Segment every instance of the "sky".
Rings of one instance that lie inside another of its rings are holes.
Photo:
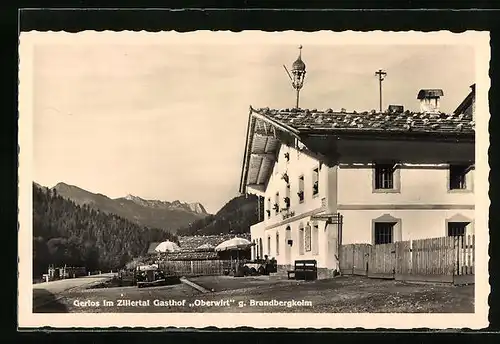
[[[209,213],[214,213],[237,194],[244,150],[249,107],[285,108],[294,106],[295,95],[282,64],[289,68],[298,55],[298,45],[303,44],[302,58],[308,68],[300,100],[302,108],[366,111],[379,108],[378,80],[374,73],[381,68],[388,72],[383,84],[384,109],[390,104],[399,104],[410,110],[418,110],[417,92],[423,88],[441,88],[445,92],[441,102],[441,111],[452,112],[468,94],[470,85],[474,83],[474,51],[472,47],[455,45],[361,46],[308,45],[306,41],[289,44],[262,45],[246,44],[243,40],[237,44],[154,44],[148,45],[126,44],[46,44],[35,47],[33,67],[33,148],[34,178],[37,183],[51,187],[62,181],[113,198],[131,194],[147,199],[203,203]]]

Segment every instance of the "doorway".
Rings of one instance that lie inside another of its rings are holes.
[[[291,251],[293,243],[292,242],[291,227],[289,226],[287,226],[285,232],[285,256],[284,254],[285,258],[283,264],[287,265],[291,265]]]

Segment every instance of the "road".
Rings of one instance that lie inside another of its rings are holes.
[[[474,313],[474,286],[427,285],[409,284],[388,280],[380,280],[357,277],[341,277],[329,280],[321,280],[310,282],[287,280],[274,280],[257,277],[234,278],[227,276],[206,276],[189,279],[211,292],[202,292],[184,283],[174,285],[148,288],[124,287],[89,289],[72,289],[64,293],[62,297],[51,303],[39,308],[39,313],[123,313],[206,312],[229,313],[269,312],[292,313],[299,312],[316,313]]]
[[[54,302],[63,297],[68,293],[72,291],[85,289],[93,285],[102,283],[112,278],[117,274],[111,273],[95,275],[76,278],[66,279],[34,284],[33,287],[33,301],[34,309],[48,303]]]

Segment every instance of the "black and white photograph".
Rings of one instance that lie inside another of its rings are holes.
[[[367,328],[481,328],[488,324],[488,146],[489,34],[485,32],[275,32],[86,32],[75,33],[53,32],[23,32],[20,39],[19,136],[19,324],[32,327],[117,326],[211,326]]]

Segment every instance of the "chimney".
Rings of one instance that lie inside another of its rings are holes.
[[[417,95],[417,99],[420,100],[420,112],[427,113],[439,113],[440,103],[440,97],[444,96],[443,89],[421,89]]]
[[[389,105],[388,110],[389,113],[403,113],[404,111],[404,106],[400,105]]]

